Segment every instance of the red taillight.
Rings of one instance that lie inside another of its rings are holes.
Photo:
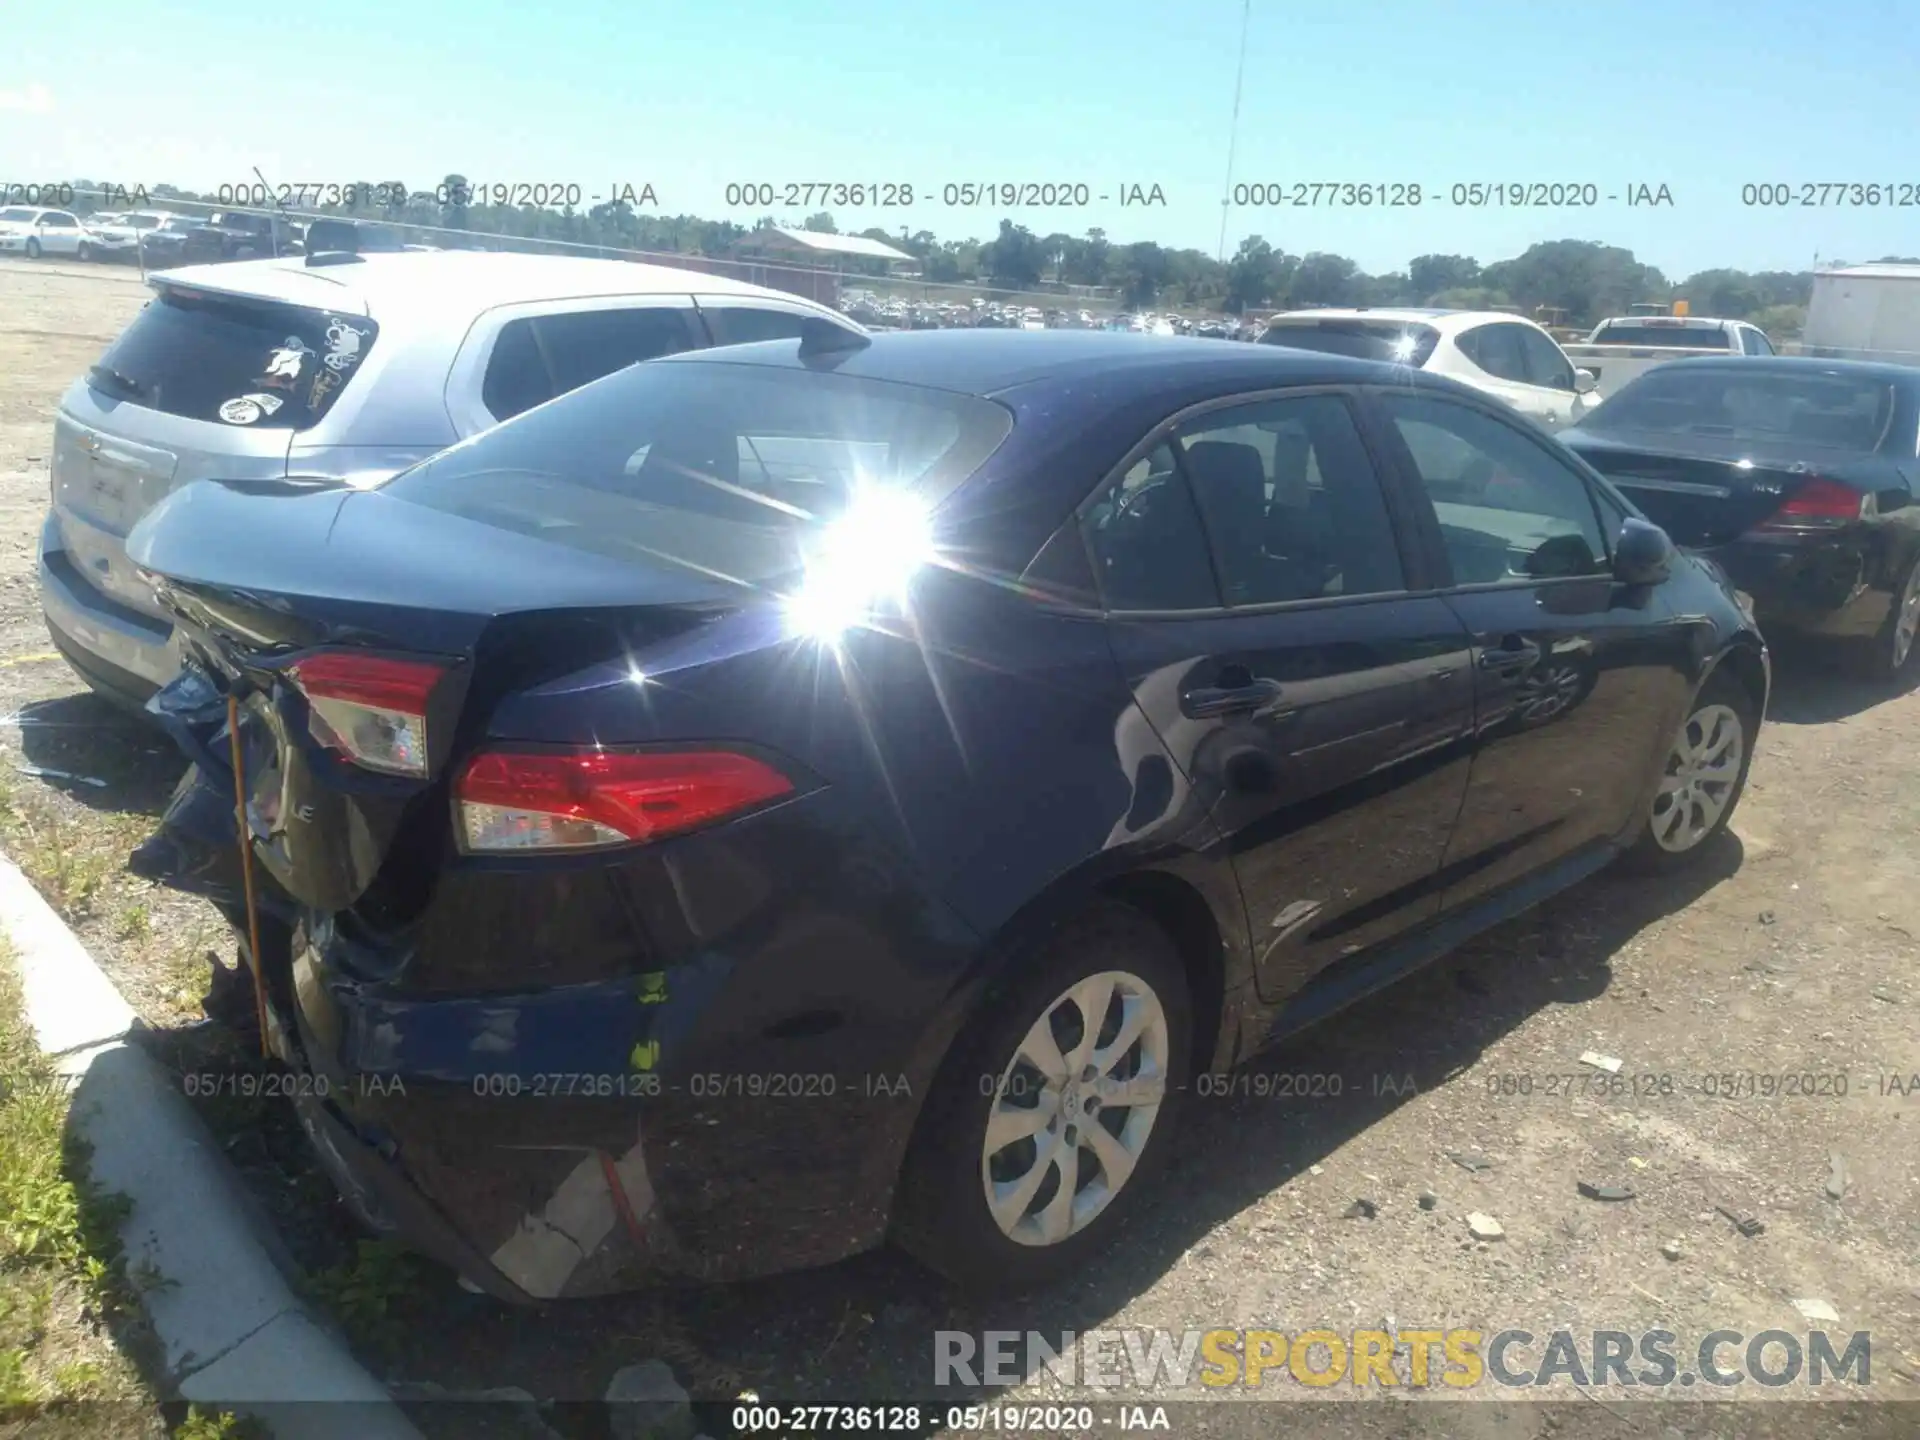
[[[691,830],[792,793],[792,780],[763,762],[732,751],[649,752],[586,751],[561,753],[486,752],[470,761],[455,783],[455,807],[464,846],[469,852],[516,852],[593,849],[657,839]]]
[[[1873,496],[1843,484],[1819,477],[1808,479],[1771,517],[1754,528],[1763,532],[1787,532],[1833,528],[1870,517],[1873,512]]]
[[[390,774],[424,777],[429,771],[426,725],[429,698],[447,671],[444,666],[431,661],[362,655],[347,651],[331,651],[310,656],[289,667],[288,676],[309,701],[314,739],[366,768]]]

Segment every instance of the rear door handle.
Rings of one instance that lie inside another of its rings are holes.
[[[1185,692],[1180,700],[1183,714],[1193,719],[1210,718],[1256,711],[1279,700],[1284,689],[1277,681],[1258,677],[1243,684],[1194,688]]]
[[[1511,635],[1504,638],[1498,647],[1487,647],[1482,650],[1478,663],[1483,670],[1506,671],[1529,667],[1540,661],[1542,651],[1538,645],[1521,637]]]

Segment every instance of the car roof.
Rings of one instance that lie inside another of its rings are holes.
[[[878,332],[866,346],[809,361],[794,341],[774,341],[679,354],[652,363],[734,363],[796,368],[822,365],[847,376],[918,385],[989,398],[1019,390],[1072,389],[1089,380],[1130,377],[1138,389],[1179,388],[1216,382],[1221,391],[1327,383],[1407,383],[1404,367],[1275,346],[1240,345],[1218,340],[1102,330],[1046,330],[954,329]]]
[[[182,267],[165,272],[164,283],[307,305],[358,305],[377,320],[384,310],[440,311],[467,317],[497,306],[525,302],[616,295],[672,294],[735,295],[778,298],[820,308],[801,297],[698,271],[604,259],[505,252],[448,251],[368,253],[345,263],[311,266],[297,256]]]
[[[1901,364],[1799,355],[1739,356],[1729,354],[1689,357],[1668,361],[1645,373],[1649,375],[1681,370],[1696,371],[1718,369],[1743,373],[1807,374],[1817,371],[1843,377],[1891,382],[1908,389],[1920,389],[1920,369]]]
[[[1449,334],[1488,322],[1514,322],[1538,329],[1538,323],[1525,316],[1503,311],[1410,307],[1331,307],[1283,312],[1270,318],[1269,326],[1281,321],[1320,320],[1378,320],[1390,323],[1425,324]]]
[[[1683,328],[1710,329],[1751,323],[1735,320],[1700,316],[1631,315],[1610,317],[1600,322],[1600,328]]]

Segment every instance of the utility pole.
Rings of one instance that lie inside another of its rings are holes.
[[[1224,251],[1229,219],[1232,181],[1234,169],[1251,4],[1251,0],[1244,0],[1241,33],[1227,159],[1227,171],[1221,204],[1222,212],[1217,257],[1218,263],[1224,263]]]

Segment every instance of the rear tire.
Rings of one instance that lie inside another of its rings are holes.
[[[1651,801],[1639,837],[1624,858],[1629,868],[1642,873],[1668,873],[1694,863],[1712,840],[1727,828],[1744,792],[1760,718],[1754,699],[1737,678],[1723,669],[1715,670],[1690,702],[1686,718],[1671,741],[1660,785]]]
[[[1920,630],[1920,559],[1908,564],[1895,591],[1886,621],[1875,635],[1860,645],[1852,656],[1853,668],[1858,678],[1880,685],[1894,685],[1906,674],[1913,659],[1916,635]]]
[[[1192,1004],[1182,959],[1167,934],[1134,908],[1103,900],[1054,931],[995,983],[941,1070],[910,1147],[895,1209],[893,1238],[909,1253],[966,1291],[997,1294],[1018,1293],[1080,1269],[1115,1237],[1126,1213],[1166,1158],[1191,1066]],[[1102,1011],[1090,1024],[1082,1006]]]
[[[24,251],[27,258],[37,260],[41,255],[41,246],[37,238],[29,237],[25,244]]]

